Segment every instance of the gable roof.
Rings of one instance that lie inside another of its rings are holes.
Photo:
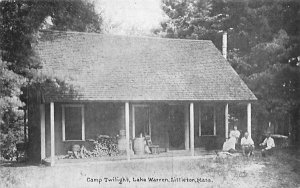
[[[76,97],[72,96],[68,93],[58,96],[51,94],[45,95],[45,101],[59,101],[74,100],[91,101],[93,100],[102,101],[211,101],[218,100],[222,101],[243,100],[256,100],[256,98],[227,61],[223,57],[219,51],[210,40],[188,40],[144,37],[135,37],[72,32],[44,31],[40,33],[40,39],[35,49],[42,63],[43,67],[42,71],[60,78],[73,85],[78,93]]]

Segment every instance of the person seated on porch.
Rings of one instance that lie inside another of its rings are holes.
[[[245,132],[244,136],[241,140],[241,144],[242,150],[243,155],[249,156],[253,154],[254,147],[254,143],[251,137],[249,137],[249,133],[247,132]]]
[[[267,134],[267,138],[264,139],[266,140],[262,141],[264,142],[259,145],[261,146],[265,146],[264,150],[263,148],[262,151],[262,156],[265,157],[267,155],[272,155],[273,151],[274,146],[275,148],[275,143],[273,137],[272,139],[271,134],[269,131]]]
[[[235,148],[238,149],[240,149],[239,141],[240,135],[240,131],[238,130],[236,125],[235,124],[233,130],[230,131],[229,136],[229,137],[233,137],[236,139],[236,143],[235,141],[236,145]]]
[[[237,144],[240,136],[240,131],[238,130],[236,125],[235,125],[233,130],[230,131],[230,137],[229,135],[230,139],[232,137],[236,138],[236,142]]]
[[[224,142],[222,150],[223,151],[232,153],[236,151],[235,149],[236,139],[235,137],[230,137],[229,139]]]

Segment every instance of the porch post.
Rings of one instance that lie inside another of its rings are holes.
[[[190,143],[191,155],[194,156],[194,103],[190,103]]]
[[[129,162],[130,158],[130,143],[129,136],[130,138],[129,133],[129,104],[127,101],[125,104],[125,119],[126,135],[126,149],[127,159]]]
[[[199,134],[198,132],[199,137],[202,136],[202,111],[201,107],[202,109],[201,105],[198,106],[199,110],[199,114],[198,112],[199,119],[199,123],[198,121],[199,127]]]
[[[216,136],[216,106],[214,103],[213,110],[213,119],[214,131],[213,129],[214,133],[214,136]]]
[[[189,115],[189,110],[187,105],[184,105],[184,118],[185,134],[185,150],[189,150],[189,117],[188,113]]]
[[[46,158],[45,143],[45,104],[41,104],[40,107],[40,129],[41,133],[40,131],[41,135],[41,160],[45,159]]]
[[[135,109],[133,105],[132,107],[132,137],[134,140],[135,136]]]
[[[228,130],[229,120],[229,113],[228,115],[229,111],[228,102],[225,106],[225,138],[228,139],[228,131],[229,129]]]
[[[247,133],[248,131],[250,138],[251,136],[251,103],[248,103],[247,106]]]
[[[54,133],[55,135],[54,122],[54,104],[52,101],[50,104],[50,140],[51,146],[50,148],[51,164],[49,165],[54,166],[55,160],[55,137]]]

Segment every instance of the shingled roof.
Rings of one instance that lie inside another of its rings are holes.
[[[227,61],[223,57],[219,51],[210,40],[188,40],[142,37],[135,37],[97,34],[73,32],[44,31],[40,33],[40,39],[35,49],[43,65],[43,72],[59,77],[75,87],[78,93],[76,97],[72,96],[68,93],[58,96],[51,94],[45,95],[45,101],[64,101],[68,100],[91,101],[203,101],[231,101],[256,100],[256,98]]]

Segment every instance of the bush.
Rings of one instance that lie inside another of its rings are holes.
[[[24,131],[23,120],[23,116],[22,112],[16,113],[17,112],[12,112],[9,110],[4,113],[3,123],[0,123],[0,145],[1,155],[0,157],[3,158],[7,160],[16,160],[16,151],[17,151],[16,147],[16,143],[20,142],[24,140]]]

